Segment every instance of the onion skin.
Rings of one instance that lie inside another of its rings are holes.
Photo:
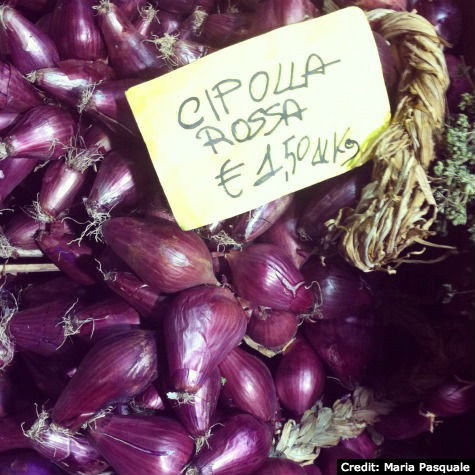
[[[44,33],[17,11],[13,8],[4,5],[0,7],[0,17],[1,25],[8,43],[12,63],[15,65],[22,74],[27,74],[37,69],[48,67],[52,67],[59,61],[59,55],[55,45],[51,39]]]
[[[215,413],[222,385],[221,382],[221,375],[219,370],[215,369],[205,381],[194,395],[193,399],[189,402],[184,403],[171,401],[172,406],[175,414],[187,430],[192,437],[197,437],[205,435],[210,428],[214,420]]]
[[[58,0],[52,15],[49,32],[58,47],[59,54],[62,59],[77,59],[94,61],[100,59],[105,60],[107,56],[105,45],[101,36],[100,31],[95,22],[93,6],[95,0]]]
[[[320,469],[314,464],[310,464],[312,465],[307,465],[303,467],[306,474],[309,475],[322,475],[322,473]]]
[[[306,475],[305,470],[297,463],[285,458],[271,457],[253,474],[256,475]]]
[[[284,353],[279,363],[275,376],[275,383],[278,397],[283,406],[293,413],[300,415],[312,407],[323,394],[325,382],[325,372],[323,366],[318,357],[310,345],[302,338],[298,338]]]
[[[21,424],[24,420],[21,415],[14,415],[16,416],[9,415],[1,419],[0,430],[0,453],[6,452],[11,450],[20,449],[31,449],[31,442],[24,434],[21,427]]]
[[[208,15],[202,25],[199,37],[200,41],[215,47],[223,47],[244,40],[248,36],[248,32],[251,20],[251,16],[243,11],[236,13],[216,13]]]
[[[396,11],[403,11],[407,10],[407,0],[336,0],[337,4],[343,7],[354,5],[366,10],[371,10],[379,8],[395,10]]]
[[[61,475],[61,469],[45,458],[33,451],[29,451],[16,454],[0,456],[0,475]]]
[[[49,280],[43,280],[25,288],[22,292],[22,303],[26,308],[36,306],[50,302],[53,299],[57,297],[58,289],[60,287],[62,297],[66,298],[70,297],[75,298],[84,296],[84,288],[79,284],[73,280],[63,275],[56,277]]]
[[[196,392],[199,388],[223,360],[230,351],[238,345],[245,333],[247,319],[242,309],[231,292],[225,288],[201,286],[184,291],[177,295],[170,305],[169,311],[164,320],[164,333],[170,379],[172,386],[179,392]]]
[[[165,410],[166,408],[165,404],[160,394],[157,389],[155,384],[151,384],[145,391],[138,395],[133,399],[133,408],[135,411],[142,412],[158,411]]]
[[[192,460],[191,465],[199,475],[239,475],[252,473],[262,465],[268,456],[272,440],[272,431],[268,425],[247,414],[239,414],[222,421],[223,426],[217,427],[212,436],[208,439],[208,443]]]
[[[179,15],[163,10],[158,10],[157,17],[159,21],[159,25],[151,33],[161,37],[166,34],[172,34],[176,33],[180,26],[182,19]]]
[[[0,256],[4,258],[31,257],[41,257],[42,254],[35,240],[36,233],[42,228],[42,223],[25,214],[16,214],[9,222],[5,229],[3,234],[8,243],[4,248],[3,245],[7,243],[2,243],[2,247],[0,251]]]
[[[376,445],[366,431],[364,431],[356,437],[348,439],[341,439],[340,443],[342,447],[349,449],[358,454],[361,458],[366,459],[371,459],[376,458],[377,452],[377,447]]]
[[[90,350],[80,364],[78,369],[58,399],[52,411],[53,422],[74,431],[90,419],[101,409],[113,402],[127,401],[147,388],[157,375],[157,364],[156,345],[153,335],[149,332],[138,330],[133,330],[123,333],[116,334],[101,340]]]
[[[4,112],[17,113],[25,112],[29,109],[42,104],[42,100],[38,93],[34,88],[22,75],[14,65],[0,62],[0,111]]]
[[[13,390],[13,386],[9,376],[7,372],[2,371],[0,374],[0,419],[7,416],[9,412],[10,408]]]
[[[181,472],[191,456],[193,451],[193,442],[181,424],[172,419],[160,416],[151,416],[131,415],[125,416],[113,415],[97,420],[90,429],[89,434],[95,445],[119,475],[149,475],[153,474],[168,475],[175,475]]]
[[[99,123],[95,123],[86,133],[84,138],[85,148],[95,150],[99,153],[105,155],[113,149],[116,145],[114,139],[115,139],[109,131],[103,126]]]
[[[185,0],[155,0],[159,8],[167,11],[173,13],[178,14],[182,16],[186,16],[190,15],[195,8],[199,6],[201,8],[206,11],[210,11],[216,4],[216,0],[199,0],[192,2]]]
[[[151,38],[152,32],[156,30],[159,26],[159,22],[157,16],[157,10],[153,8],[149,3],[145,7],[140,10],[140,14],[133,24],[136,30],[142,37],[147,38]]]
[[[474,405],[474,384],[459,381],[453,378],[444,384],[432,390],[424,399],[423,405],[424,409],[440,417],[449,417],[461,415],[471,410]]]
[[[30,110],[24,114],[20,122],[9,131],[9,135],[3,138],[0,147],[5,147],[5,153],[0,149],[0,159],[10,156],[15,157],[30,158],[44,160],[50,160],[59,158],[66,150],[74,136],[75,128],[75,123],[70,113],[65,110],[58,107],[50,106],[39,106]]]
[[[4,201],[10,194],[33,170],[37,164],[36,160],[28,158],[13,158],[9,157],[0,162],[0,203],[3,203]]]
[[[358,459],[362,458],[359,455],[352,451],[343,447],[337,446],[321,450],[321,454],[318,459],[319,466],[321,469],[321,473],[325,475],[337,475],[337,464],[338,460],[343,459]]]
[[[232,271],[232,283],[240,296],[258,305],[267,306],[277,310],[287,310],[298,314],[310,309],[313,303],[313,292],[306,288],[303,277],[287,255],[283,254],[278,247],[270,244],[255,244],[241,251],[231,251],[226,257]]]
[[[222,376],[226,381],[222,390],[223,398],[227,405],[234,407],[251,414],[262,421],[269,421],[275,418],[278,407],[276,389],[270,371],[262,361],[239,348],[234,348],[219,365],[219,369]]]
[[[6,129],[15,123],[19,116],[19,113],[0,112],[0,132],[4,131]]]
[[[136,17],[141,7],[142,7],[146,4],[146,0],[112,0],[128,18],[132,19]]]
[[[102,230],[105,241],[119,257],[121,257],[144,282],[161,292],[173,293],[202,284],[218,284],[213,272],[211,256],[205,244],[195,233],[182,231],[177,225],[166,220],[155,219],[148,221],[138,218],[127,217],[123,218],[114,218],[104,223]]]
[[[298,323],[299,323],[297,316],[291,312],[268,309],[257,308],[253,312],[247,327],[247,335],[254,341],[260,345],[273,351],[278,352],[282,350],[284,346],[290,342],[297,332]]]

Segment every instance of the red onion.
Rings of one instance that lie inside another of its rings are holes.
[[[55,0],[10,0],[9,4],[10,3],[14,4],[19,8],[26,11],[30,14],[39,13],[37,12],[49,11],[53,6]]]
[[[59,52],[61,59],[76,59],[89,60],[106,59],[106,49],[98,27],[95,22],[93,6],[95,0],[58,0],[52,15],[49,32],[58,47]]]
[[[461,415],[471,410],[474,405],[474,382],[464,382],[453,378],[444,384],[434,389],[424,398],[423,408],[439,417],[448,417]]]
[[[254,471],[254,475],[305,475],[306,473],[304,469],[297,463],[285,458],[271,457],[273,458],[268,458],[266,462],[255,472]]]
[[[106,43],[110,62],[114,68],[121,77],[141,77],[145,79],[150,79],[160,75],[167,71],[166,66],[151,43],[146,41],[145,37],[141,35],[123,12],[115,5],[108,0],[100,0],[100,4],[96,7],[98,14],[98,19],[100,27]]]
[[[336,0],[336,3],[342,7],[354,5],[367,10],[371,10],[380,8],[389,9],[397,11],[402,11],[407,10],[407,0]]]
[[[111,415],[96,421],[89,431],[90,436],[101,453],[119,475],[149,475],[153,474],[168,475],[180,474],[193,453],[193,442],[181,424],[172,419],[160,416],[153,416],[131,415],[127,416]]]
[[[359,317],[348,317],[344,319],[336,319],[319,321],[314,323],[306,323],[304,330],[306,335],[314,349],[330,370],[340,381],[345,387],[352,388],[359,383],[363,382],[371,374],[370,369],[374,361],[376,341],[376,331],[371,321],[373,315],[367,314]]]
[[[49,160],[58,158],[64,153],[74,136],[75,130],[75,123],[70,113],[65,110],[58,107],[50,106],[39,106],[30,110],[24,114],[20,122],[15,125],[9,132],[8,136],[4,137],[0,144],[0,160],[9,157],[34,158],[44,160]]]
[[[203,43],[202,39],[200,37],[201,30],[203,23],[209,14],[199,6],[198,6],[181,22],[179,30],[177,31],[177,35],[180,39],[184,40],[188,40],[197,41]]]
[[[277,310],[286,310],[298,313],[302,313],[310,309],[313,303],[313,291],[305,286],[303,277],[293,264],[290,258],[286,255],[276,246],[269,244],[255,244],[241,251],[232,251],[225,256],[232,270],[232,283],[240,296],[258,305],[268,306]]]
[[[155,378],[157,373],[156,345],[153,335],[149,332],[138,330],[131,330],[126,332],[113,335],[99,341],[87,354],[80,364],[78,369],[60,396],[55,405],[52,414],[52,421],[69,429],[75,430],[94,416],[97,412],[113,402],[127,401],[144,390]]]
[[[98,452],[90,443],[84,435],[71,433],[53,424],[50,424],[48,420],[49,416],[46,412],[41,412],[37,420],[26,433],[31,440],[32,447],[39,453],[53,462],[66,472],[73,475],[79,473],[86,475],[98,475],[106,469],[108,465]]]
[[[319,258],[315,258],[308,261],[301,270],[307,282],[316,282],[318,287],[318,306],[316,314],[314,318],[326,319],[339,318],[343,318],[351,314],[357,314],[364,310],[369,309],[372,305],[372,299],[367,286],[359,272],[341,260],[333,259],[326,259],[323,263]]]
[[[186,475],[234,475],[251,474],[262,465],[268,456],[272,440],[272,431],[268,425],[247,414],[239,414],[222,421],[223,426],[217,427],[205,446],[192,460],[190,468],[186,471]]]
[[[459,112],[458,107],[461,101],[462,94],[471,92],[474,88],[473,82],[470,77],[467,66],[460,59],[453,55],[446,53],[445,56],[450,79],[450,86],[447,92],[447,99],[449,110],[450,112],[455,113]]]
[[[341,439],[341,446],[354,452],[358,454],[361,458],[366,459],[371,459],[376,458],[377,452],[377,447],[369,435],[367,431],[363,431],[359,436],[348,439]]]
[[[132,400],[131,405],[134,410],[138,412],[145,412],[158,411],[165,410],[165,404],[155,384],[151,384],[145,391],[138,395]]]
[[[20,453],[8,455],[0,456],[0,475],[61,475],[60,468],[55,465],[45,458],[33,451],[26,451]]]
[[[48,35],[49,35],[49,31],[52,18],[52,12],[48,12],[42,16],[37,20],[35,24],[38,29],[44,33]]]
[[[39,249],[35,240],[35,235],[41,228],[41,223],[26,214],[20,213],[14,216],[0,235],[0,256],[6,259],[10,258],[25,257],[42,257],[42,253]]]
[[[198,0],[191,2],[187,0],[156,0],[158,7],[169,12],[179,14],[185,16],[191,14],[194,9],[198,6],[207,12],[211,11],[216,4],[216,0]]]
[[[278,397],[283,406],[295,414],[300,415],[313,406],[322,395],[325,382],[325,372],[322,364],[310,345],[302,338],[298,338],[284,353],[277,369],[275,376],[275,381]]]
[[[343,459],[360,459],[361,457],[353,451],[343,447],[337,446],[335,447],[327,448],[322,450],[321,454],[318,459],[318,463],[321,469],[321,473],[325,475],[338,475],[337,464],[338,460]]]
[[[61,222],[51,223],[50,229],[40,232],[36,239],[39,247],[48,258],[60,269],[71,278],[82,285],[90,285],[95,283],[95,263],[92,256],[93,254],[92,248],[86,243],[78,243],[79,239],[75,235],[69,234]]]
[[[120,10],[130,19],[135,18],[142,7],[146,4],[146,0],[113,0],[113,4],[114,3],[119,6]]]
[[[10,407],[13,391],[13,386],[8,373],[2,371],[0,374],[0,419],[8,415]]]
[[[298,216],[296,207],[293,203],[287,210],[272,226],[268,231],[261,236],[259,240],[266,243],[273,244],[277,246],[292,259],[292,261],[296,268],[300,269],[311,253],[312,247],[310,242],[301,240],[297,231]]]
[[[4,34],[8,44],[12,63],[17,67],[22,74],[26,74],[37,69],[48,67],[53,67],[59,59],[58,52],[55,45],[51,39],[44,33],[17,11],[9,6],[3,5],[0,8],[0,29],[4,29]]]
[[[158,11],[151,4],[147,4],[142,8],[140,10],[140,14],[138,19],[134,22],[134,26],[136,30],[142,37],[146,38],[150,38],[153,32],[155,32],[159,26],[159,21],[157,15]]]
[[[309,475],[322,475],[322,473],[320,469],[314,464],[310,464],[312,465],[306,465],[303,467],[306,474]]]
[[[94,150],[103,155],[104,155],[111,151],[115,146],[115,139],[109,131],[103,126],[99,123],[96,123],[89,128],[85,135],[84,140],[84,144],[87,149]]]
[[[31,108],[42,104],[41,98],[34,88],[13,65],[6,63],[0,62],[0,111],[13,113],[24,112]]]
[[[177,225],[166,220],[157,219],[149,221],[131,217],[124,218],[113,218],[103,224],[102,229],[105,241],[117,255],[121,257],[143,281],[159,291],[170,293],[175,292],[202,284],[216,284],[217,281],[213,273],[211,256],[203,241],[194,232],[184,232]]]
[[[373,427],[388,440],[405,440],[419,435],[425,432],[433,432],[434,424],[434,415],[423,411],[418,404],[409,404],[399,407],[387,415],[383,415],[380,419]]]
[[[280,352],[294,337],[297,332],[298,320],[295,314],[287,311],[283,311],[268,309],[257,308],[253,312],[247,327],[247,335],[256,343],[274,352]]]
[[[221,375],[225,380],[222,392],[223,398],[228,405],[249,413],[261,420],[266,421],[274,419],[278,408],[276,389],[270,371],[262,361],[239,348],[234,348],[220,364],[219,368]]]
[[[227,13],[211,14],[206,17],[202,25],[198,37],[200,41],[215,47],[223,47],[243,40],[247,37],[251,19],[249,14],[241,12],[235,13]]]
[[[24,420],[19,416],[9,416],[1,418],[0,431],[0,453],[16,449],[27,449],[31,448],[30,440],[24,436],[21,425]]]
[[[161,37],[166,34],[172,34],[176,33],[179,28],[182,20],[180,16],[176,14],[163,10],[158,10],[157,16],[159,24],[155,31],[150,32],[156,36]]]
[[[16,120],[18,119],[19,115],[18,113],[0,112],[0,132],[4,131],[6,129],[15,123]]]
[[[9,157],[0,162],[0,204],[4,202],[4,201],[17,186],[32,172],[38,162],[34,159],[26,158]]]
[[[417,0],[412,3],[412,8],[416,10],[418,14],[422,15],[434,25],[438,34],[453,46],[457,45],[461,37],[463,29],[463,22],[462,13],[457,2],[452,0]]]
[[[245,314],[230,291],[226,288],[199,286],[182,292],[171,302],[169,311],[165,318],[164,325],[164,332],[170,378],[170,382],[178,392],[196,392],[232,349],[236,347],[244,336],[247,320]]]
[[[195,438],[205,436],[205,438],[197,440],[197,449],[201,448],[214,419],[219,396],[221,391],[222,383],[220,371],[216,368],[204,382],[195,394],[183,400],[181,395],[170,391],[167,395],[171,401],[174,412],[191,436]]]
[[[92,62],[73,59],[59,62],[57,67],[48,68],[36,70],[29,75],[30,80],[34,82],[37,86],[46,91],[56,98],[68,105],[75,106],[81,101],[85,90],[91,88],[105,80],[114,79],[115,75],[114,71],[108,66],[100,61]]]

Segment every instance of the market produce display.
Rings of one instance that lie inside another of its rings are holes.
[[[6,0],[0,9],[0,475],[253,475],[336,475],[337,459],[417,458],[474,458],[474,353],[475,131],[474,44],[475,6],[472,1],[438,0]],[[391,104],[391,122],[362,153],[361,165],[344,174],[280,198],[241,215],[187,232],[178,227],[154,169],[125,94],[127,89],[191,63],[218,50],[275,29],[317,17],[354,5],[363,9],[373,31]]]

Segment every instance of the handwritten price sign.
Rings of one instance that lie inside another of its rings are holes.
[[[189,230],[248,211],[282,196],[343,173],[357,165],[361,152],[389,120],[390,108],[376,45],[364,13],[359,8],[351,7],[316,19],[285,27],[219,51],[168,74],[130,89],[127,97],[151,156],[156,171],[176,219],[183,229]]]

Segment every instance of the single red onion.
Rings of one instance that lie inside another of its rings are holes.
[[[0,162],[0,204],[4,202],[4,201],[10,194],[33,170],[38,162],[34,159],[26,158],[8,157]]]
[[[38,245],[45,255],[60,269],[69,277],[82,285],[91,285],[95,283],[95,265],[92,248],[85,242],[79,243],[77,236],[70,234],[61,222],[50,223],[49,229],[40,232],[36,238]]]
[[[430,391],[428,395],[424,399],[423,404],[423,408],[439,417],[450,417],[464,414],[472,409],[474,405],[474,383],[461,381],[455,378],[452,378],[442,385]]]
[[[220,393],[222,385],[221,375],[219,370],[216,368],[204,382],[195,394],[187,398],[177,393],[170,392],[166,395],[170,401],[175,414],[193,438],[198,438],[209,435],[207,434],[213,423]],[[199,438],[197,441],[197,447],[201,448],[203,442]]]
[[[27,287],[22,290],[21,299],[22,303],[26,308],[40,305],[49,302],[57,297],[59,287],[61,290],[61,297],[67,298],[70,297],[80,298],[84,296],[84,288],[79,284],[66,276],[62,275],[61,276],[46,280],[45,278]]]
[[[4,137],[0,143],[0,160],[9,157],[15,157],[30,158],[44,160],[49,160],[59,158],[66,150],[74,136],[75,130],[75,123],[70,113],[65,110],[58,107],[50,106],[38,106],[25,113],[20,121],[9,132],[8,136]]]
[[[94,11],[92,8],[95,3],[94,0],[58,0],[53,11],[49,31],[51,37],[56,43],[61,59],[74,59],[89,60],[93,61],[99,59],[105,60],[107,56],[106,49],[99,29],[95,21]]]
[[[87,149],[94,150],[103,155],[105,155],[113,149],[116,145],[116,139],[111,132],[99,123],[95,123],[89,128],[85,134],[84,139],[84,144]]]
[[[208,440],[208,444],[192,459],[191,465],[185,473],[189,475],[234,475],[251,474],[263,464],[268,456],[272,440],[272,432],[268,424],[262,422],[248,414],[238,414],[222,421],[222,426],[218,426],[214,432]]]
[[[0,456],[0,475],[61,475],[61,469],[46,458],[33,451],[24,451],[24,452]]]
[[[247,327],[247,335],[256,343],[275,352],[279,352],[293,339],[297,332],[298,322],[298,318],[294,313],[286,311],[275,310],[264,308],[257,308],[252,312],[252,316]]]
[[[337,465],[338,460],[345,459],[360,459],[361,457],[356,453],[349,449],[339,446],[328,448],[322,450],[320,455],[317,461],[323,475],[337,475],[338,473]]]
[[[287,210],[260,238],[258,241],[276,245],[291,258],[293,263],[297,269],[300,269],[311,253],[312,247],[310,241],[301,239],[297,231],[297,226],[299,218],[295,204],[292,204]]]
[[[306,263],[302,269],[302,273],[307,283],[315,282],[318,289],[318,307],[316,313],[313,318],[328,319],[339,318],[343,318],[351,314],[357,314],[370,308],[373,304],[371,295],[366,284],[361,275],[357,270],[351,267],[342,260],[334,259],[327,259],[323,262],[318,258],[313,258]]]
[[[0,257],[3,257],[4,259],[22,257],[42,257],[42,253],[38,247],[35,238],[38,231],[42,228],[42,224],[35,219],[23,213],[19,213],[13,217],[0,235]]]
[[[343,447],[353,451],[358,454],[361,458],[366,459],[371,459],[376,458],[377,452],[377,447],[369,435],[367,431],[363,431],[361,434],[356,437],[351,438],[347,439],[341,439],[340,444]]]
[[[438,34],[452,46],[456,46],[460,40],[463,30],[463,16],[457,1],[450,0],[417,0],[412,3],[412,8],[416,10],[418,14],[423,16],[434,25]]]
[[[71,59],[59,62],[56,67],[40,69],[30,73],[29,79],[39,87],[66,104],[70,106],[76,106],[81,100],[85,92],[103,81],[110,80],[115,78],[115,72],[107,65],[101,61],[92,62],[83,60]]]
[[[415,437],[426,432],[433,432],[434,426],[434,415],[423,411],[418,403],[413,403],[398,407],[389,414],[381,416],[380,420],[374,424],[374,428],[383,435],[385,439],[392,440],[403,440]]]
[[[462,60],[451,54],[445,52],[445,57],[449,74],[450,81],[450,85],[447,91],[447,99],[449,110],[450,112],[455,113],[459,112],[458,107],[461,101],[462,94],[472,92],[474,88],[474,84],[469,74],[467,65]]]
[[[26,435],[30,438],[32,447],[39,453],[60,467],[65,472],[72,475],[79,473],[86,475],[99,475],[108,467],[108,463],[104,460],[96,449],[91,444],[84,435],[78,433],[76,434],[66,431],[62,428],[50,423],[48,413],[43,411],[39,414],[38,418],[32,426],[26,431]]]
[[[371,369],[374,364],[375,351],[377,339],[377,333],[372,320],[373,314],[364,314],[358,317],[349,317],[341,319],[324,320],[312,323],[306,323],[304,329],[305,334],[313,347],[322,360],[345,387],[352,388],[366,380],[371,374]]]
[[[149,475],[153,474],[168,475],[175,475],[181,473],[193,452],[193,442],[182,425],[170,418],[159,416],[130,415],[126,416],[116,415],[111,415],[104,418],[98,419],[89,430],[89,435],[98,449],[116,472],[120,475],[132,474],[137,475]]]
[[[0,111],[4,112],[17,113],[25,112],[29,109],[42,104],[41,98],[35,89],[22,75],[14,65],[7,63],[0,62]]]
[[[305,470],[297,463],[288,459],[284,458],[272,457],[267,459],[265,463],[253,474],[256,475],[306,475]]]
[[[148,221],[142,219],[130,217],[110,219],[103,224],[102,230],[105,241],[117,255],[122,258],[143,281],[159,291],[167,293],[172,293],[202,284],[218,284],[213,272],[211,256],[205,244],[195,233],[182,231],[177,225],[166,220],[155,219]]]
[[[299,313],[311,310],[314,300],[313,291],[305,286],[303,277],[293,264],[290,258],[286,255],[276,246],[269,244],[255,244],[241,251],[232,251],[225,256],[231,268],[233,285],[240,296],[258,305],[268,306],[277,310],[286,310]]]
[[[10,411],[11,402],[13,393],[13,386],[9,375],[6,371],[1,371],[0,374],[0,419],[7,416]]]
[[[99,4],[96,8],[98,15],[98,22],[105,40],[109,56],[109,60],[114,69],[120,77],[140,77],[146,79],[150,79],[160,75],[167,71],[166,65],[152,44],[147,41],[145,37],[141,35],[118,6],[110,2],[110,0],[100,0]]]
[[[171,303],[169,311],[165,318],[164,325],[164,334],[171,385],[179,392],[196,392],[199,388],[229,353],[232,349],[236,347],[244,336],[247,320],[245,314],[233,295],[228,289],[222,287],[200,286],[180,292]]]
[[[221,376],[226,380],[222,390],[223,399],[227,405],[249,413],[261,420],[268,421],[275,418],[278,407],[276,388],[270,372],[264,363],[254,356],[239,348],[234,348],[224,359],[219,366]]]
[[[59,59],[58,52],[54,43],[50,38],[16,10],[5,4],[0,7],[0,29],[4,30],[5,39],[7,40],[12,62],[22,74],[27,74],[35,70],[48,67],[53,67]]]
[[[149,412],[165,410],[166,408],[165,404],[155,384],[151,384],[147,389],[135,397],[130,404],[133,410],[140,413],[141,412],[149,413]]]
[[[30,441],[24,434],[22,430],[22,422],[25,422],[21,415],[10,415],[0,419],[0,453],[6,452],[11,450],[20,449],[30,449],[31,447]]]
[[[152,333],[141,330],[129,330],[129,331],[113,335],[98,341],[82,361],[78,369],[58,399],[52,411],[53,422],[69,429],[75,430],[94,416],[97,412],[113,402],[127,401],[147,388],[157,375],[157,361],[155,340]]]
[[[230,12],[228,13],[216,13],[208,15],[201,26],[199,33],[198,39],[205,43],[218,48],[226,46],[246,39],[249,33],[249,29],[252,18],[247,12]]]
[[[284,353],[280,361],[274,378],[278,397],[283,406],[284,406],[293,413],[300,415],[312,407],[323,394],[325,382],[325,372],[322,363],[310,345],[302,338],[298,338]]]
[[[7,129],[14,124],[17,119],[18,119],[19,115],[18,113],[2,112],[0,112],[0,132],[1,132]]]
[[[158,10],[153,7],[149,2],[144,7],[140,9],[139,16],[134,22],[134,26],[136,30],[142,37],[146,38],[150,38],[153,32],[155,32],[159,26],[159,21],[157,16]]]

